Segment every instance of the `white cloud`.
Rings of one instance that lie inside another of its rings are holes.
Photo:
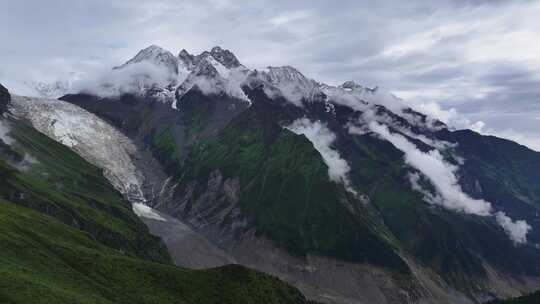
[[[351,169],[345,160],[340,156],[339,152],[331,147],[336,138],[335,134],[324,124],[319,121],[313,121],[313,122],[306,118],[302,118],[294,121],[291,125],[284,127],[296,134],[301,134],[306,136],[313,144],[315,148],[321,155],[325,163],[328,167],[328,172],[329,178],[333,181],[343,183],[348,191],[356,195],[356,191],[352,187],[348,175]]]
[[[532,228],[526,221],[522,220],[513,221],[503,212],[497,212],[495,215],[497,221],[515,243],[519,244],[528,242],[527,241],[526,235]]]
[[[525,221],[519,220],[514,222],[502,212],[498,212],[494,214],[491,203],[481,199],[474,199],[464,193],[458,182],[456,175],[458,167],[447,162],[438,150],[434,149],[426,153],[419,150],[416,146],[401,135],[390,132],[387,126],[381,124],[375,121],[370,121],[369,126],[370,130],[384,139],[390,142],[398,149],[405,153],[405,162],[412,167],[418,170],[426,177],[427,177],[436,190],[435,195],[422,188],[419,182],[420,177],[417,173],[409,176],[413,189],[417,190],[423,194],[428,202],[441,205],[448,209],[481,216],[495,216],[497,221],[513,241],[517,243],[526,243],[526,233],[532,228]]]
[[[420,102],[416,103],[412,102],[408,104],[415,110],[425,114],[430,117],[438,119],[452,128],[459,129],[470,129],[478,133],[485,135],[490,135],[510,140],[526,146],[530,149],[540,152],[540,134],[535,130],[519,130],[512,128],[508,128],[501,126],[497,126],[493,123],[489,124],[481,120],[474,121],[467,117],[468,115],[459,111],[454,107],[443,109],[438,102]],[[514,116],[510,115],[509,119],[520,120],[524,117],[528,120],[534,121],[540,118],[533,116],[528,118],[526,114],[520,114],[520,116]],[[494,116],[503,116],[507,113],[499,113],[496,110],[484,115],[487,117]]]
[[[186,84],[184,86],[184,93],[194,86],[196,85],[200,90],[206,94],[216,94],[225,93],[232,97],[234,97],[247,102],[251,105],[251,101],[242,89],[242,86],[245,82],[247,75],[242,69],[232,69],[227,71],[226,77],[210,78],[202,76],[196,77],[189,77]]]
[[[2,140],[5,144],[10,145],[14,142],[13,138],[9,136],[10,129],[8,124],[2,120],[0,118],[0,140]]]
[[[432,183],[443,198],[442,205],[449,209],[484,216],[489,215],[491,211],[491,204],[483,200],[476,200],[471,198],[462,191],[455,174],[459,168],[446,162],[438,150],[435,149],[425,153],[416,148],[416,146],[401,135],[391,133],[387,127],[376,122],[371,122],[368,127],[374,132],[386,140],[390,141],[394,146],[405,153],[405,159],[406,163],[422,172]]]
[[[144,88],[148,88],[154,85],[158,85],[163,87],[169,84],[176,76],[172,74],[169,70],[164,67],[147,62],[142,62],[128,65],[121,68],[112,70],[107,68],[93,71],[87,73],[78,80],[73,82],[70,92],[80,92],[89,93],[104,97],[113,96],[117,96],[126,93],[141,92]]]
[[[25,153],[23,158],[21,161],[11,163],[19,170],[25,172],[29,171],[32,167],[34,165],[38,163],[39,163],[37,159],[31,155],[26,153]]]

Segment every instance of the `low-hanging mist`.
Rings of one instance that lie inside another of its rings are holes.
[[[405,162],[422,173],[429,180],[436,190],[436,194],[432,194],[422,188],[418,181],[420,177],[414,174],[410,177],[413,189],[417,190],[424,194],[425,200],[430,203],[440,205],[450,210],[481,216],[494,216],[497,222],[515,243],[527,243],[526,235],[532,228],[525,220],[513,220],[501,211],[494,213],[491,203],[481,199],[473,199],[463,191],[458,182],[456,174],[458,167],[447,162],[439,151],[435,149],[425,152],[420,151],[417,147],[403,136],[395,133],[391,133],[388,127],[375,121],[369,122],[369,129],[375,134],[388,141],[398,149],[404,153]],[[355,132],[354,128],[348,131]]]
[[[316,150],[320,153],[325,163],[328,167],[328,174],[330,179],[335,182],[343,183],[347,190],[356,195],[356,191],[352,188],[348,175],[351,169],[346,160],[341,157],[338,150],[332,148],[332,144],[336,139],[336,135],[323,123],[319,121],[312,121],[306,118],[302,118],[294,121],[291,125],[285,127],[296,134],[304,135],[310,141],[311,141]]]

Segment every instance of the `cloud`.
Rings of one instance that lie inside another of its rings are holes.
[[[338,151],[332,148],[332,145],[336,138],[335,134],[324,124],[319,121],[311,121],[305,118],[295,120],[291,125],[284,127],[296,134],[301,134],[306,136],[313,144],[315,148],[321,155],[325,163],[328,167],[328,174],[330,179],[335,182],[343,183],[348,191],[356,195],[356,191],[352,187],[348,175],[351,169],[346,161],[340,155]]]
[[[406,163],[417,169],[425,175],[432,183],[443,198],[441,202],[443,206],[449,209],[482,216],[488,216],[491,212],[491,204],[483,200],[476,200],[471,198],[462,191],[455,174],[458,169],[458,167],[446,162],[438,150],[435,149],[425,153],[416,148],[416,146],[401,135],[391,133],[385,125],[372,121],[369,125],[370,130],[390,142],[397,148],[405,153],[405,159]]]
[[[124,93],[141,92],[146,88],[156,85],[164,87],[170,83],[175,77],[169,70],[162,66],[146,62],[131,64],[118,69],[100,69],[87,73],[82,76],[71,85],[70,91],[88,93],[103,97],[120,95]]]
[[[19,171],[28,172],[31,168],[32,170],[33,165],[38,164],[39,162],[36,158],[31,155],[27,153],[25,153],[21,161],[16,162],[12,162],[12,165],[16,167]]]
[[[225,93],[232,97],[234,97],[247,102],[251,105],[251,101],[241,88],[243,86],[247,77],[246,73],[239,69],[232,69],[227,72],[226,78],[221,77],[215,78],[210,78],[202,76],[194,77],[189,77],[186,82],[182,87],[184,93],[196,85],[200,90],[206,94],[218,94]]]
[[[420,174],[414,173],[409,176],[413,189],[418,191],[423,194],[426,200],[431,203],[440,205],[450,210],[482,216],[495,216],[496,220],[515,243],[526,243],[526,233],[532,228],[524,221],[520,220],[514,222],[502,212],[493,213],[493,209],[491,203],[481,199],[473,199],[463,191],[459,183],[456,175],[458,167],[447,162],[438,150],[434,149],[427,152],[423,152],[416,148],[416,146],[400,134],[391,133],[387,126],[381,124],[375,121],[370,121],[369,126],[370,130],[382,138],[388,141],[398,149],[404,153],[406,163],[420,172],[426,177],[435,188],[436,192],[431,193],[423,188],[420,183]]]
[[[0,139],[4,144],[11,145],[13,142],[14,141],[12,137],[9,136],[10,128],[8,124],[2,120],[0,118]]]
[[[497,221],[506,232],[513,241],[518,244],[527,242],[526,235],[532,228],[526,221],[522,220],[512,221],[505,213],[501,212],[497,212],[495,215]]]
[[[9,159],[8,162],[13,166],[19,170],[25,172],[31,169],[33,165],[37,164],[38,160],[34,157],[28,153],[24,152],[21,159]],[[10,146],[15,143],[15,139],[10,136],[11,127],[7,121],[0,119],[0,142]]]

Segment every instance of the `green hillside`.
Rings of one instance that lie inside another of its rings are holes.
[[[241,190],[239,204],[243,212],[253,223],[257,232],[273,240],[276,245],[286,249],[292,254],[301,256],[311,253],[337,257],[343,260],[358,262],[371,262],[405,274],[409,274],[409,269],[396,252],[392,238],[381,224],[375,220],[371,210],[365,206],[341,185],[329,180],[328,169],[321,156],[304,136],[297,135],[270,121],[264,121],[265,109],[254,106],[233,120],[218,136],[214,136],[202,141],[192,148],[182,172],[180,185],[187,185],[180,192],[196,181],[196,189],[192,209],[197,209],[198,195],[204,195],[211,174],[217,170],[222,174],[224,179],[239,179]],[[227,207],[214,204],[216,212]],[[226,226],[228,220],[226,216],[223,220]]]

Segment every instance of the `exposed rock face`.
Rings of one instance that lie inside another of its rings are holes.
[[[218,46],[215,46],[210,52],[210,53],[215,59],[226,67],[230,69],[231,68],[236,68],[242,65],[240,63],[239,61],[233,53]]]
[[[11,99],[10,93],[9,92],[5,87],[0,84],[0,114],[7,110],[7,106]]]

